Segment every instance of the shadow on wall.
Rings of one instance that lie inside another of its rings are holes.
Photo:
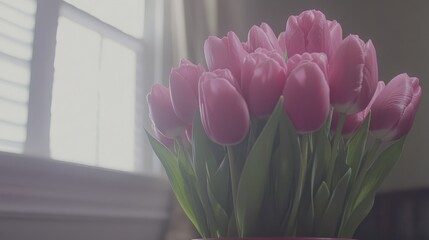
[[[421,105],[413,129],[409,135],[402,159],[398,163],[383,186],[381,190],[394,190],[425,187],[429,187],[429,162],[426,158],[429,154],[429,125],[425,123],[429,122],[429,30],[427,26],[428,20],[429,1],[409,0],[411,1],[395,0],[363,1],[352,0],[348,1],[341,0],[327,1],[299,1],[277,0],[266,1],[254,0],[237,0],[233,1],[219,0],[219,36],[225,35],[230,30],[234,30],[243,41],[247,38],[247,31],[253,25],[258,25],[262,22],[267,22],[277,34],[285,29],[286,22],[288,15],[296,15],[306,9],[317,9],[323,11],[329,20],[335,19],[342,25],[344,37],[351,33],[357,34],[366,41],[371,38],[377,50],[380,80],[388,81],[400,73],[398,69],[419,78],[423,93]]]

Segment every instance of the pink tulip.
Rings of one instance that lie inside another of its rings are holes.
[[[243,62],[245,57],[248,53],[244,49],[242,43],[234,32],[228,32],[227,36],[220,39],[214,36],[210,36],[205,42],[204,47],[204,51],[205,57],[209,71],[213,71],[217,69],[222,69],[226,68],[230,70],[235,78],[240,82],[241,70],[241,66]]]
[[[154,133],[156,139],[166,147],[171,150],[173,151],[174,149],[174,140],[165,136],[153,125],[152,126]]]
[[[249,42],[242,42],[242,46],[245,51],[247,52],[251,52],[250,47],[248,43]]]
[[[147,96],[147,100],[149,107],[150,113],[150,117],[153,123],[158,130],[165,136],[169,138],[174,138],[180,135],[184,132],[185,128],[185,123],[178,118],[174,112],[168,88],[160,84],[153,84],[151,91]]]
[[[329,88],[324,73],[316,63],[312,62],[304,62],[294,69],[290,74],[286,82],[283,93],[285,102],[284,107],[296,130],[301,133],[306,133],[315,131],[321,128],[325,121],[329,113],[330,108],[329,97]]]
[[[248,109],[245,101],[239,92],[237,83],[233,85],[234,79],[225,79],[225,75],[215,71],[216,72],[206,72],[201,76],[199,86],[199,103],[202,123],[206,133],[211,140],[219,144],[229,145],[241,142],[248,132],[250,124],[250,119]]]
[[[270,51],[275,51],[279,53],[279,54],[283,54],[283,52],[279,45],[278,40],[273,31],[269,25],[265,23],[262,23],[259,27],[255,25],[251,28],[248,34],[248,42],[250,47],[250,51],[253,52],[258,48],[262,48],[266,49]]]
[[[323,53],[305,53],[301,54],[296,54],[290,58],[288,60],[286,64],[288,71],[288,75],[294,69],[302,63],[304,62],[308,62],[308,61],[316,63],[325,75],[326,77],[327,75],[327,71],[328,61],[327,56]]]
[[[384,141],[392,141],[400,138],[407,134],[411,129],[417,110],[419,106],[422,94],[418,79],[414,77],[410,77],[404,73],[393,78],[380,93],[372,105],[371,110],[371,117],[370,130],[375,137]]]
[[[192,143],[192,125],[190,125],[185,132],[187,140],[188,140],[188,142]]]
[[[241,86],[243,94],[248,104],[249,110],[256,116],[267,116],[271,114],[278,101],[283,89],[286,78],[286,71],[285,64],[281,56],[277,52],[265,53],[262,49],[258,49],[258,51],[247,56],[244,61],[242,68],[242,81]]]
[[[204,71],[204,68],[200,65],[196,65],[185,59],[183,59],[179,67],[171,69],[170,78],[170,92],[174,111],[179,118],[187,124],[191,125],[196,111],[198,107],[198,82],[199,78]]]
[[[280,46],[284,45],[287,50],[287,55],[290,57],[296,54],[301,54],[305,52],[323,52],[330,58],[333,54],[340,41],[342,40],[342,30],[340,25],[335,21],[330,21],[326,20],[325,16],[322,12],[314,10],[307,10],[296,16],[290,16],[287,21],[285,34],[284,35],[284,43],[280,43]]]
[[[385,86],[385,84],[383,81],[379,81],[375,92],[373,97],[367,107],[362,111],[355,114],[350,115],[346,116],[346,119],[342,130],[342,134],[346,137],[351,137],[356,130],[360,127],[366,118],[370,111],[370,108],[377,97],[381,91]],[[335,131],[336,130],[339,118],[339,113],[335,111],[333,113],[331,124],[331,131]]]
[[[348,115],[359,112],[366,108],[371,99],[377,87],[378,77],[378,68],[375,49],[370,39],[366,44],[356,35],[349,35],[340,45],[330,61],[329,71],[328,75],[330,90],[331,103],[336,111],[345,113]]]
[[[240,89],[239,85],[237,81],[232,74],[230,70],[226,69],[218,69],[211,72],[213,74],[208,74],[210,75],[218,77],[216,78],[221,78],[226,80],[233,86],[238,90],[236,91],[240,91]]]
[[[280,47],[282,51],[283,56],[287,55],[286,44],[285,38],[286,33],[285,32],[281,32],[278,37],[278,42]]]

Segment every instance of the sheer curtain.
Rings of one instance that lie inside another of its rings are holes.
[[[157,2],[161,5],[163,15],[162,19],[158,19],[158,24],[154,30],[155,37],[152,46],[147,46],[147,48],[153,55],[155,64],[154,68],[148,63],[147,73],[152,73],[154,82],[158,82],[168,86],[170,72],[171,68],[177,66],[182,58],[187,58],[195,63],[201,63],[205,66],[205,61],[203,51],[203,45],[205,40],[208,36],[217,34],[217,1],[209,0],[165,0]],[[173,201],[171,216],[165,238],[167,240],[188,240],[197,237],[196,233],[192,225],[188,220],[176,201]],[[150,120],[146,119],[147,128],[150,129]],[[159,165],[159,161],[155,160],[153,165]],[[156,34],[163,37],[157,39]],[[147,86],[146,90],[150,91],[150,86]],[[152,47],[155,51],[151,50]],[[153,152],[149,149],[147,150]]]

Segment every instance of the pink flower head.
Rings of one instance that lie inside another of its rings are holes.
[[[259,27],[255,25],[251,28],[248,34],[248,44],[250,48],[250,51],[253,52],[258,48],[262,48],[266,49],[270,51],[275,51],[279,53],[279,54],[283,54],[283,52],[278,42],[278,39],[269,25],[265,23],[262,23]]]
[[[418,78],[408,76],[407,74],[403,73],[393,78],[380,93],[371,106],[371,117],[370,130],[375,137],[384,141],[394,141],[406,135],[410,131],[418,108],[420,104],[421,96],[422,93]]]
[[[214,36],[210,36],[205,42],[204,47],[204,51],[205,57],[209,71],[213,71],[217,69],[229,69],[236,80],[240,82],[241,72],[241,66],[247,53],[243,47],[243,43],[242,43],[234,32],[228,32],[227,36],[221,39]]]
[[[151,91],[147,96],[147,101],[149,106],[150,116],[151,119],[156,128],[165,136],[169,138],[174,138],[180,135],[184,132],[185,128],[185,123],[178,118],[174,112],[168,88],[160,84],[153,84]]]
[[[267,116],[271,114],[278,101],[284,87],[284,84],[286,80],[286,69],[285,64],[281,56],[276,52],[268,52],[264,49],[258,49],[256,52],[249,55],[245,58],[242,69],[242,77],[241,88],[250,110],[255,116]]]
[[[336,111],[345,113],[349,115],[359,112],[366,108],[372,98],[377,87],[378,77],[378,67],[377,63],[376,52],[371,40],[365,43],[356,35],[350,35],[344,39],[338,48],[330,62],[328,75],[330,90],[331,103]]]
[[[153,125],[152,126],[154,133],[155,138],[166,147],[172,151],[174,150],[174,140],[165,136]]]
[[[372,105],[375,100],[381,91],[385,86],[385,84],[383,81],[379,81],[377,87],[376,92],[375,92],[373,97],[367,107],[362,111],[351,115],[347,115],[346,118],[342,131],[342,134],[346,137],[351,137],[356,130],[360,127],[369,113]],[[335,111],[333,113],[331,124],[331,131],[335,131],[336,130],[339,118],[339,113]]]
[[[284,39],[284,43],[280,43],[280,46],[285,46],[288,56],[290,57],[296,54],[301,54],[305,52],[323,52],[330,58],[333,54],[340,41],[342,40],[342,27],[335,21],[326,20],[325,16],[322,12],[314,10],[307,10],[296,16],[290,16],[287,21],[286,28],[284,35],[280,33],[279,39],[282,40]]]
[[[225,145],[236,144],[242,141],[247,134],[250,124],[250,119],[248,109],[245,101],[238,89],[238,84],[234,84],[235,80],[231,74],[227,74],[228,70],[224,70],[223,72],[219,71],[203,73],[200,79],[199,88],[199,103],[202,123],[207,136],[216,143]]]
[[[201,75],[204,71],[204,68],[200,64],[196,65],[185,59],[182,59],[180,66],[171,70],[170,77],[170,91],[173,108],[176,114],[180,119],[188,124],[192,124],[195,113],[198,108],[198,81]]]
[[[330,107],[329,98],[329,87],[324,73],[316,63],[307,61],[301,64],[294,69],[290,74],[286,82],[283,92],[285,102],[284,107],[296,130],[301,133],[313,132],[321,128],[328,116]]]
[[[317,64],[327,78],[327,73],[328,61],[327,56],[323,53],[304,53],[302,54],[296,54],[290,58],[288,60],[286,64],[288,71],[288,75],[294,69],[302,63],[305,62],[313,62]]]

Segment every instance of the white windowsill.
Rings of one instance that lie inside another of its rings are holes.
[[[25,155],[0,152],[0,220],[14,219],[57,220],[109,221],[149,223],[147,226],[158,226],[155,233],[145,232],[151,236],[159,236],[170,215],[171,191],[167,180],[157,177],[147,176],[63,162],[31,157]],[[142,239],[157,239],[154,237]]]

